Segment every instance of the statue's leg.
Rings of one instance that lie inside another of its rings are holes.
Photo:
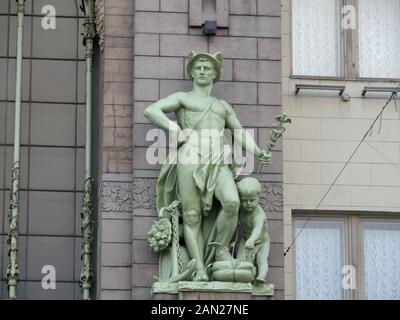
[[[237,259],[242,261],[246,261],[246,253],[245,244],[245,240],[241,240],[239,243],[237,252],[236,257]]]
[[[222,205],[222,209],[217,219],[217,241],[223,249],[229,248],[228,247],[237,227],[238,221],[238,214],[240,202],[237,189],[231,172],[227,166],[224,166],[220,168],[217,180],[215,195]]]
[[[261,246],[257,255],[257,276],[256,281],[261,282],[265,282],[266,277],[268,272],[268,258],[269,254],[270,246],[269,242],[264,242]]]
[[[204,261],[204,241],[201,230],[202,213],[201,210],[201,199],[193,179],[193,171],[195,170],[195,166],[191,165],[184,165],[178,164],[178,178],[180,198],[182,204],[183,216],[183,227],[185,244],[191,258],[196,259],[196,275],[194,279],[196,281],[207,281],[208,279],[205,269],[203,259]]]

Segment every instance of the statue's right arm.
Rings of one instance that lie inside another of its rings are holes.
[[[178,92],[158,101],[151,105],[146,108],[144,112],[144,116],[150,121],[160,127],[173,132],[177,132],[181,129],[177,124],[169,119],[165,114],[176,111],[182,107],[181,100],[182,102],[182,97],[184,93]]]

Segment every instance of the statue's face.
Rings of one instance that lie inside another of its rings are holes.
[[[251,195],[240,195],[240,200],[241,206],[246,212],[250,212],[254,211],[257,207],[259,203],[259,198],[258,194],[253,194]]]
[[[193,81],[197,84],[201,86],[206,86],[212,84],[217,74],[215,70],[214,69],[213,65],[209,60],[200,58],[200,59],[195,62],[192,68],[191,72],[193,79]]]

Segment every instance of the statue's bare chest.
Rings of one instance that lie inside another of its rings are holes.
[[[180,115],[177,116],[183,121],[185,127],[191,127],[195,126],[200,129],[203,128],[224,128],[225,124],[226,110],[225,108],[219,100],[211,97],[201,98],[188,96],[183,102],[183,107]]]

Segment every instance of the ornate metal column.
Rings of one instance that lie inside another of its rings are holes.
[[[23,38],[23,24],[25,5],[25,0],[17,0],[17,45],[16,68],[16,84],[15,107],[14,147],[13,163],[12,170],[12,184],[10,190],[10,202],[9,225],[8,246],[9,244],[9,264],[7,269],[7,273],[9,293],[9,299],[16,299],[16,292],[19,274],[18,263],[18,248],[19,226],[19,197],[20,175],[20,145],[21,111],[22,79],[22,60]]]
[[[93,196],[92,192],[93,186],[93,179],[91,175],[91,139],[92,95],[92,77],[93,43],[96,34],[95,25],[94,0],[82,0],[81,10],[85,13],[83,38],[86,49],[86,63],[85,67],[86,87],[86,128],[85,151],[85,186],[82,210],[81,214],[82,220],[82,232],[83,236],[82,251],[82,262],[80,278],[80,282],[82,289],[83,300],[91,300],[91,290],[93,279],[92,254],[93,248]]]

